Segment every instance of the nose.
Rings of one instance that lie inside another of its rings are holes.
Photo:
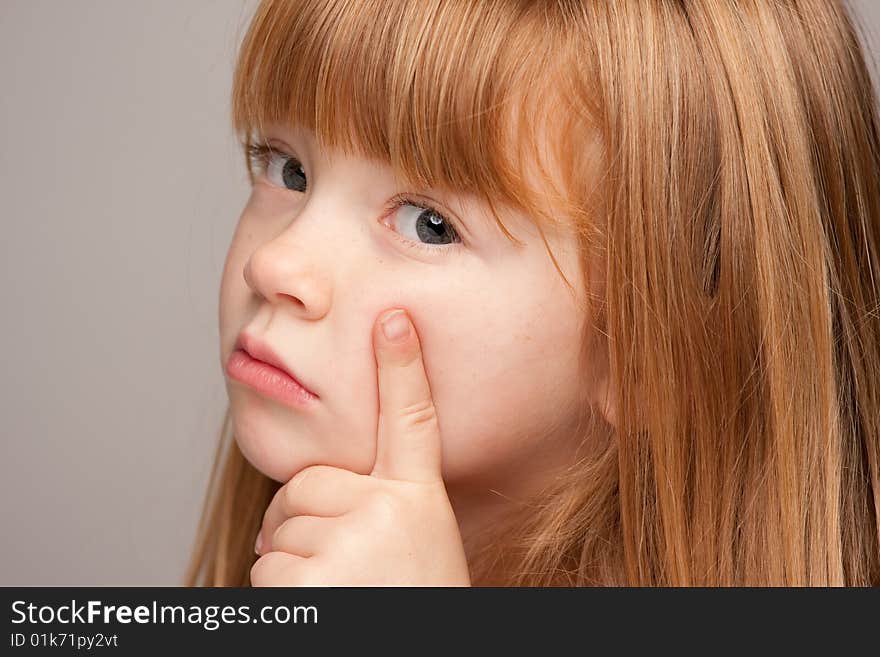
[[[243,275],[248,286],[273,305],[284,306],[306,319],[319,319],[328,313],[331,301],[332,289],[326,273],[316,262],[317,253],[310,251],[305,243],[295,240],[289,233],[284,233],[264,243],[257,248],[245,264]]]

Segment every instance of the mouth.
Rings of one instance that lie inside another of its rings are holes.
[[[231,359],[237,351],[244,352],[252,360],[272,367],[280,374],[290,379],[292,383],[309,396],[317,399],[321,397],[305,382],[292,371],[269,345],[242,331],[238,336]]]

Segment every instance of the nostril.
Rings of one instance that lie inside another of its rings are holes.
[[[248,286],[253,289],[253,283],[251,273],[251,259],[248,259],[243,269],[243,277]]]
[[[305,308],[305,303],[303,302],[297,297],[293,295],[281,293],[279,296],[288,298],[290,300],[296,305],[301,308]]]

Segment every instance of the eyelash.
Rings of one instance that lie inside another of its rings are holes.
[[[443,220],[447,225],[455,240],[451,244],[436,246],[413,241],[402,236],[396,230],[391,230],[392,235],[406,246],[420,252],[435,256],[439,253],[446,254],[464,247],[464,243],[456,224],[427,200],[413,198],[405,194],[400,194],[395,196],[390,200],[383,218],[391,215],[399,208],[405,205],[410,205],[417,208],[431,211]]]
[[[396,230],[390,229],[394,237],[406,247],[435,257],[442,254],[448,254],[466,246],[455,223],[429,201],[423,198],[417,199],[405,194],[398,194],[391,199],[385,209],[383,219],[393,214],[395,210],[405,205],[431,211],[442,219],[447,225],[455,240],[450,244],[436,246],[413,241],[402,236]],[[252,166],[255,165],[261,175],[265,175],[271,155],[276,154],[299,161],[295,157],[265,143],[249,143],[247,147],[248,158]]]

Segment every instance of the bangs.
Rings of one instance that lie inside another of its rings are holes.
[[[501,221],[494,202],[498,200],[525,214],[544,236],[542,225],[559,225],[579,209],[560,188],[558,177],[548,171],[570,161],[559,150],[561,143],[571,140],[573,108],[565,107],[561,71],[566,70],[567,34],[562,22],[546,11],[546,3],[485,0],[469,2],[386,0],[266,0],[259,6],[243,41],[233,83],[233,126],[245,146],[262,137],[262,126],[276,124],[309,128],[322,148],[332,148],[387,163],[403,184],[474,194],[489,206],[500,229],[512,241],[517,242]]]

